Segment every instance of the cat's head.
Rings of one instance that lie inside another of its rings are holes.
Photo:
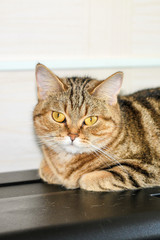
[[[38,99],[38,103],[34,110],[34,124],[36,132],[41,142],[54,150],[54,151],[59,152],[65,151],[66,153],[79,154],[86,152],[92,152],[109,144],[115,137],[119,128],[120,121],[119,106],[117,103],[117,94],[119,93],[122,82],[123,74],[122,72],[117,72],[105,80],[100,81],[86,77],[80,78],[81,77],[60,78],[51,72],[48,68],[41,64],[38,64],[36,68],[36,76]]]

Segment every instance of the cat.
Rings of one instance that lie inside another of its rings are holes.
[[[124,96],[118,95],[120,91],[123,79],[123,72],[116,72],[105,80],[101,81],[87,77],[77,77],[59,78],[45,66],[41,64],[37,64],[36,69],[36,75],[38,102],[34,109],[33,118],[35,130],[42,148],[44,158],[40,166],[39,173],[41,178],[47,183],[63,185],[68,189],[74,189],[79,188],[90,191],[104,192],[113,191],[120,191],[130,189],[134,190],[140,188],[144,188],[156,186],[160,186],[160,88],[143,90],[137,92],[130,95]]]

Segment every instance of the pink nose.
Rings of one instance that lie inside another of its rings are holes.
[[[68,134],[71,140],[74,141],[76,137],[77,139],[78,135],[79,134],[74,134],[70,133],[71,134]]]

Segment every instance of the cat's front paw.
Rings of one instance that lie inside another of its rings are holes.
[[[85,189],[83,190],[93,191],[102,192],[106,191],[110,191],[114,190],[111,181],[112,178],[111,173],[110,173],[106,171],[100,170],[102,171],[96,171],[88,173],[87,173],[83,175],[82,176],[79,181],[80,188]]]

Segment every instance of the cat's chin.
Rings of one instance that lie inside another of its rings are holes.
[[[85,147],[85,143],[84,145],[79,138],[76,138],[73,143],[72,143],[71,139],[67,136],[68,137],[65,137],[63,141],[61,141],[60,145],[58,146],[60,146],[62,151],[64,151],[69,154],[80,154],[90,152],[90,150],[86,145]]]
[[[63,146],[62,148],[66,153],[73,154],[80,154],[85,153],[90,151],[86,148],[80,147],[78,147],[73,145],[69,145],[67,146]]]

